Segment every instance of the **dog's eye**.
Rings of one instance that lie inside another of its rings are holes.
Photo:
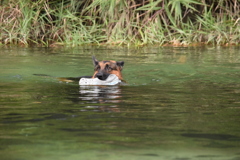
[[[99,65],[95,67],[94,70],[96,71],[100,69],[100,66]]]

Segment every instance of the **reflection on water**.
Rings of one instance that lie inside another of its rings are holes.
[[[116,105],[122,101],[118,99],[121,98],[121,91],[120,86],[80,86],[79,92],[80,96],[78,97],[80,100],[81,101],[88,101],[89,103],[98,104],[93,106],[90,105],[86,106],[84,107],[86,108],[97,108],[103,111],[119,111],[119,107],[120,106]],[[104,105],[106,104],[112,104],[110,105]]]
[[[79,92],[81,96],[79,98],[83,100],[99,100],[95,103],[101,102],[103,103],[107,101],[108,102],[107,100],[115,99],[121,97],[121,88],[120,90],[119,86],[80,86],[80,88]]]
[[[222,47],[216,48],[209,47],[197,48],[161,48],[154,48],[129,49],[87,48],[50,48],[1,48],[0,69],[0,154],[1,160],[77,160],[81,159],[98,160],[114,159],[151,160],[236,160],[240,159],[239,145],[240,141],[240,99],[240,78],[239,74],[240,64],[239,47],[227,48]],[[93,53],[97,56],[99,60],[109,59],[126,61],[123,71],[124,79],[128,81],[129,85],[123,86],[82,86],[72,83],[59,82],[58,77],[75,77],[93,74],[91,57]],[[34,76],[34,74],[41,75],[51,75],[49,76]]]

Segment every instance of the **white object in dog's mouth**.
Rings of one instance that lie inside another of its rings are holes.
[[[106,80],[101,80],[97,78],[81,78],[79,81],[79,85],[115,85],[121,82],[121,80],[114,74],[110,74]]]

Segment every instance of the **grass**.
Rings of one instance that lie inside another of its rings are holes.
[[[88,44],[105,45],[134,45],[138,46],[151,44],[164,45],[174,45],[181,46],[197,44],[230,45],[239,45],[240,39],[240,0],[143,0],[72,0],[18,0],[20,1],[11,0],[1,1],[0,10],[0,30],[1,34],[0,39],[1,44],[33,45],[50,46],[66,45],[75,46]]]

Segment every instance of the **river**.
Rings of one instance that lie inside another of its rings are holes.
[[[0,140],[0,154],[1,160],[126,160],[236,160],[240,159],[240,47],[235,47],[145,47],[137,49],[133,48],[93,47],[65,48],[34,48],[9,47],[1,46],[0,51]],[[59,77],[73,77],[84,76],[93,74],[92,54],[99,60],[111,60],[124,61],[123,76],[128,84],[121,86],[80,86],[76,83],[60,80]]]

